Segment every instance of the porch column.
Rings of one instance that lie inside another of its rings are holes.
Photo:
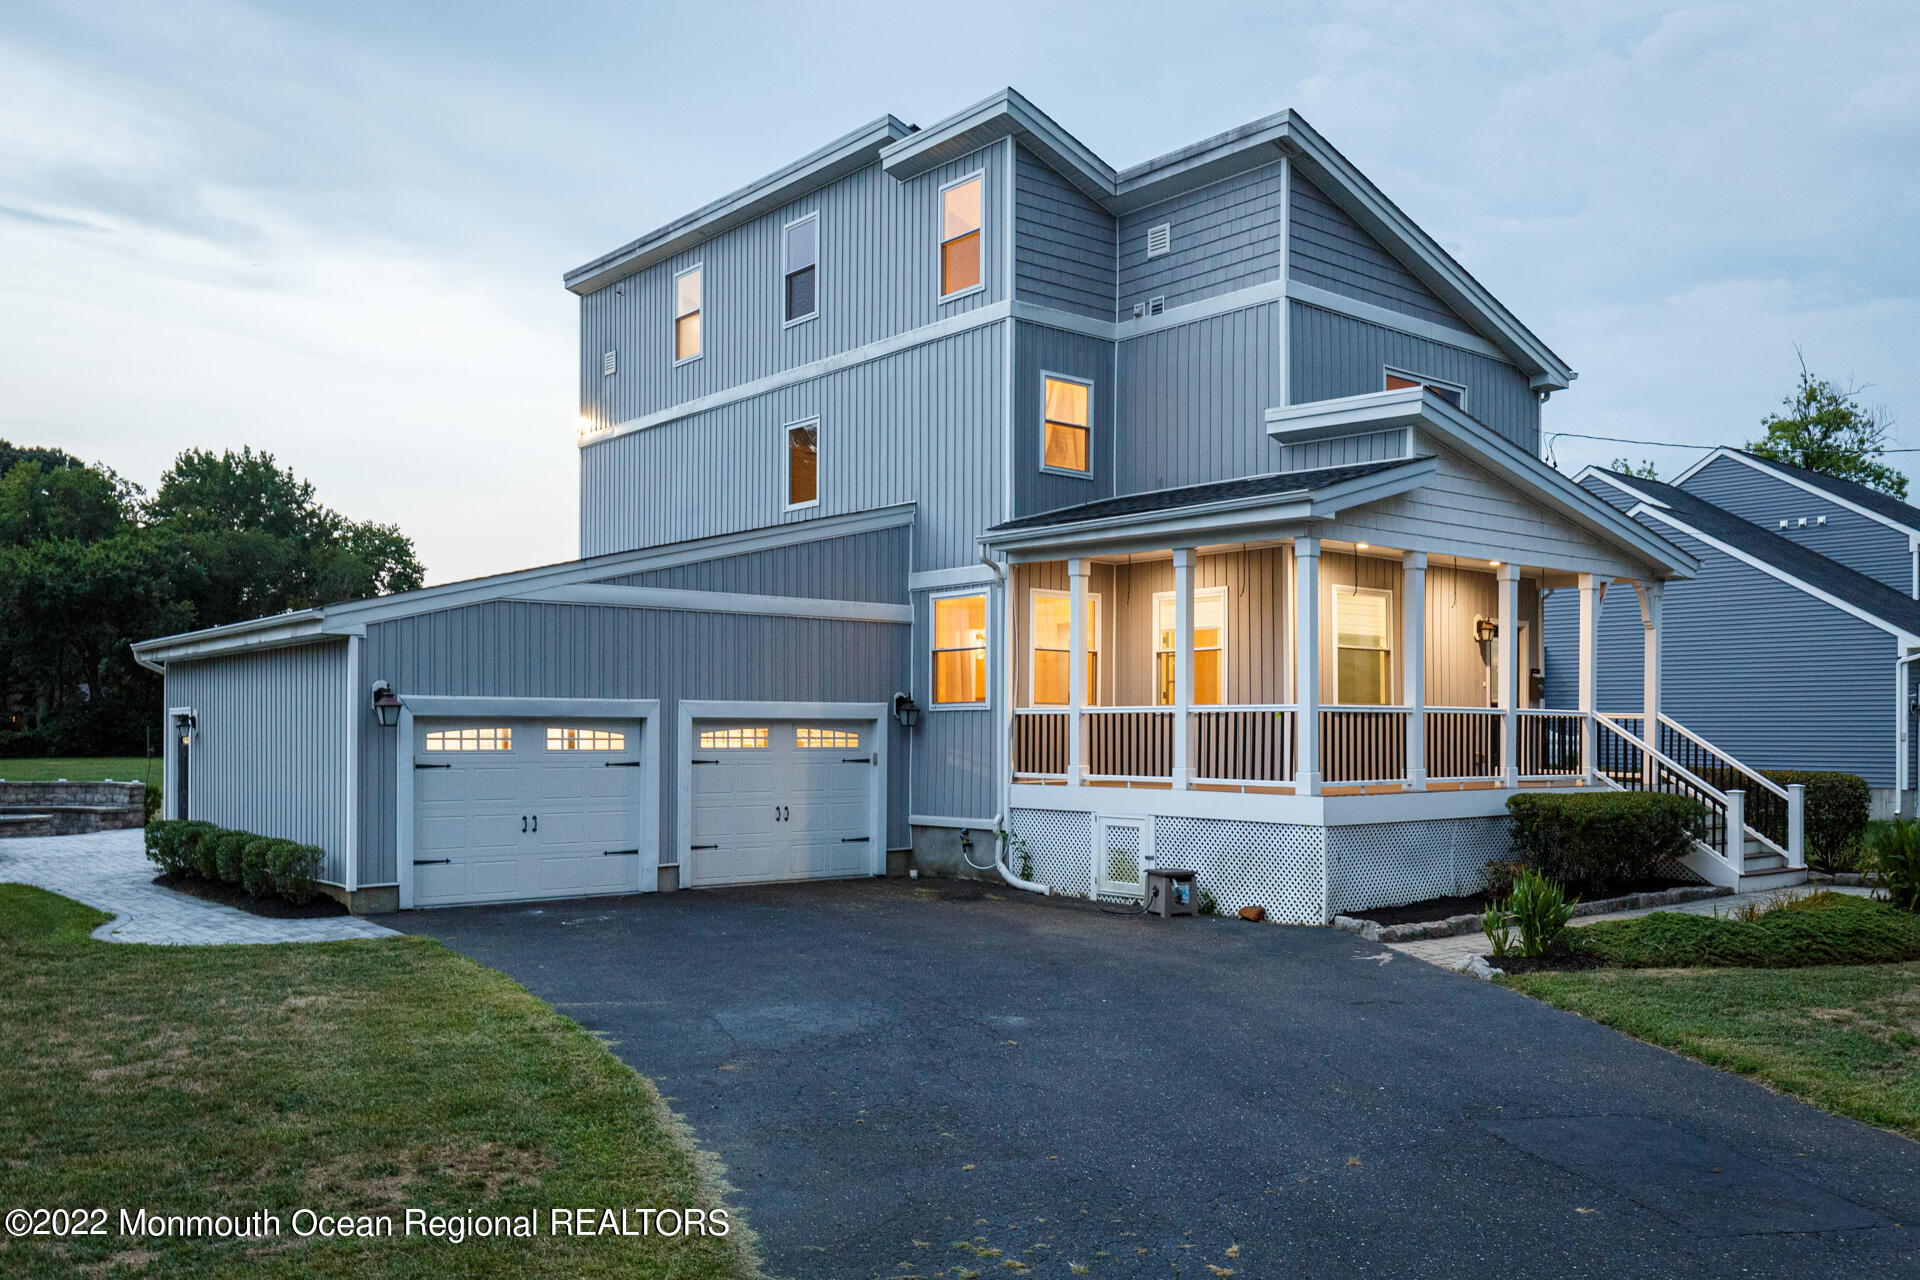
[[[1579,609],[1578,620],[1578,709],[1581,714],[1581,764],[1584,781],[1589,786],[1597,784],[1596,725],[1593,718],[1596,711],[1598,623],[1605,586],[1593,573],[1583,573],[1578,576]]]
[[[1320,684],[1318,567],[1321,541],[1313,537],[1296,537],[1293,544],[1296,570],[1295,647],[1296,721],[1296,794],[1319,795],[1321,780],[1319,726]]]
[[[1509,788],[1518,786],[1519,672],[1519,567],[1511,562],[1504,562],[1497,567],[1498,592],[1499,704],[1502,710],[1502,784]]]
[[[1425,657],[1427,552],[1406,550],[1403,554],[1402,620],[1403,624],[1403,700],[1407,708],[1405,763],[1408,789],[1416,791],[1426,790],[1426,771],[1424,761],[1425,729]]]
[[[1086,678],[1088,638],[1085,633],[1087,590],[1090,563],[1083,559],[1075,558],[1068,561],[1070,592],[1068,738],[1067,780],[1069,785],[1081,783],[1085,772],[1084,708],[1087,702]]]
[[[1193,548],[1180,548],[1173,551],[1174,588],[1175,660],[1171,785],[1174,790],[1188,789],[1193,772],[1190,755],[1191,741],[1190,725],[1194,691],[1193,613],[1195,552]]]
[[[1660,743],[1661,623],[1663,584],[1657,581],[1634,583],[1643,623],[1643,714],[1642,737],[1649,747],[1657,751]],[[1644,766],[1649,786],[1657,779],[1657,762],[1650,756],[1644,756]]]

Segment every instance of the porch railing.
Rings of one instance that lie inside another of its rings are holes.
[[[1403,707],[1341,707],[1321,710],[1319,720],[1322,782],[1345,786],[1403,784],[1408,776],[1406,747],[1409,712]]]
[[[1295,745],[1296,709],[1290,705],[1197,707],[1192,711],[1195,780],[1199,782],[1241,783],[1250,782],[1293,783],[1297,771]]]
[[[1596,769],[1607,786],[1626,791],[1654,791],[1685,796],[1699,802],[1708,815],[1700,839],[1709,851],[1724,859],[1736,873],[1744,872],[1743,824],[1727,794],[1625,727],[1621,721],[1605,715],[1595,715]],[[1736,832],[1730,844],[1729,830]]]
[[[1477,708],[1431,708],[1426,711],[1425,766],[1429,782],[1482,782],[1501,777],[1504,727],[1503,713],[1499,709]]]
[[[1582,776],[1585,772],[1582,757],[1582,732],[1586,717],[1582,713],[1537,709],[1519,709],[1517,713],[1518,749],[1517,768],[1522,781],[1559,781]]]
[[[1171,779],[1173,767],[1174,708],[1167,707],[1086,708],[1084,715],[1088,779],[1096,781],[1158,781]]]
[[[1011,750],[1012,772],[1017,777],[1028,779],[1060,780],[1068,777],[1069,741],[1069,712],[1063,709],[1016,709],[1013,717]]]

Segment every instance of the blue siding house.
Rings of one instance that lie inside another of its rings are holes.
[[[1600,598],[1644,600],[1657,638],[1663,589],[1696,573],[1703,552],[1554,471],[1539,458],[1541,407],[1575,372],[1299,115],[1285,111],[1129,168],[1115,168],[1010,89],[922,129],[888,115],[565,274],[580,307],[579,560],[146,642],[135,649],[168,683],[170,812],[324,843],[327,882],[357,910],[887,873],[910,864],[1049,892],[1137,898],[1151,866],[1192,867],[1218,904],[1296,921],[1478,887],[1486,860],[1505,852],[1504,802],[1519,788],[1653,787],[1699,795],[1715,818],[1688,866],[1721,883],[1783,882],[1799,875],[1798,802],[1701,738],[1689,767],[1635,727],[1663,724],[1657,677],[1642,681],[1634,719],[1603,715],[1596,702]],[[1543,597],[1584,599],[1588,660],[1559,700],[1544,687]]]

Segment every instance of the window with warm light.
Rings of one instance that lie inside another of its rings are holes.
[[[549,726],[546,731],[546,750],[560,750],[583,751],[624,751],[626,747],[625,733],[612,731],[557,727]]]
[[[818,501],[818,457],[819,435],[817,422],[808,422],[787,427],[787,504],[789,508],[811,505]]]
[[[791,323],[811,318],[818,314],[818,214],[813,214],[787,225],[783,231],[785,265],[784,288],[785,321]]]
[[[674,358],[676,362],[694,359],[702,353],[702,295],[703,267],[695,266],[675,276],[673,286],[674,310]]]
[[[975,176],[945,188],[941,194],[940,291],[942,296],[950,296],[978,287],[982,282],[982,200],[983,178]]]
[[[1193,699],[1194,705],[1221,705],[1224,701],[1223,659],[1226,594],[1223,587],[1195,590],[1193,612],[1194,685]],[[1154,598],[1156,686],[1156,705],[1173,705],[1175,692],[1176,643],[1175,602],[1172,593],[1157,593]]]
[[[1031,644],[1031,699],[1034,705],[1067,705],[1070,700],[1069,677],[1071,662],[1071,594],[1064,592],[1035,590],[1031,598],[1032,639]],[[1086,598],[1086,696],[1089,703],[1096,701],[1099,688],[1099,662],[1100,640],[1099,615],[1100,597],[1091,595]]]
[[[1089,448],[1091,387],[1089,383],[1046,375],[1043,385],[1043,464],[1046,468],[1085,474],[1090,470]]]
[[[1384,380],[1385,390],[1392,390],[1424,386],[1457,408],[1463,407],[1464,387],[1387,369]]]
[[[979,705],[987,703],[987,597],[983,594],[940,597],[933,599],[933,642],[932,665],[933,700],[936,705]]]
[[[739,749],[763,749],[769,746],[769,728],[762,726],[749,727],[734,727],[702,731],[699,735],[699,745],[701,749],[712,750]]]
[[[856,732],[805,726],[796,726],[796,747],[802,749],[836,749],[849,750],[858,749],[861,744],[860,735]]]
[[[1336,645],[1335,702],[1346,705],[1388,705],[1391,695],[1391,592],[1369,588],[1335,587],[1333,593],[1334,628]]]
[[[511,729],[507,727],[476,727],[431,731],[426,734],[425,749],[430,752],[453,751],[508,751],[512,749]]]

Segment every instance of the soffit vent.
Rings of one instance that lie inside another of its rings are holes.
[[[1146,257],[1151,258],[1166,254],[1170,248],[1170,223],[1160,223],[1148,229]]]
[[[611,376],[616,373],[617,365],[617,352],[613,350],[604,351],[602,366],[603,376]]]

